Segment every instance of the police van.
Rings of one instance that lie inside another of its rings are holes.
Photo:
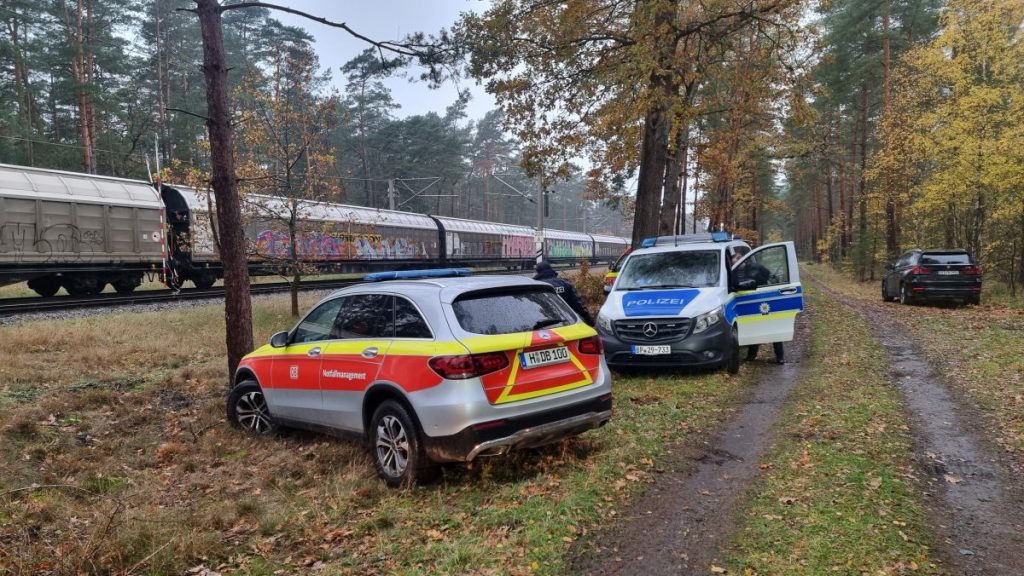
[[[661,237],[646,239],[641,248],[631,252],[623,263],[596,320],[596,326],[604,344],[606,361],[611,367],[638,367],[721,366],[731,373],[738,372],[741,346],[789,341],[793,339],[796,315],[803,310],[803,294],[793,242],[772,243],[752,250],[748,244],[726,232]]]

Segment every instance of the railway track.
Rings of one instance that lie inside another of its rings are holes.
[[[117,307],[166,302],[178,302],[192,300],[205,300],[222,299],[225,292],[223,286],[205,289],[194,288],[175,291],[169,289],[157,290],[145,290],[128,294],[108,293],[78,297],[73,296],[51,297],[46,298],[38,296],[0,299],[0,316],[37,312],[46,312],[87,308]],[[313,280],[303,281],[300,285],[301,291],[338,289],[361,282],[361,280],[337,280]],[[275,283],[251,284],[250,291],[252,295],[288,292],[290,284],[286,282]],[[497,274],[532,274],[532,272],[514,271],[481,270],[474,271],[474,275]],[[593,267],[594,272],[601,272],[603,268]]]

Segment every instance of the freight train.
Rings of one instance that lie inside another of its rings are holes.
[[[216,251],[215,205],[212,194],[183,186],[161,184],[158,189],[149,182],[0,164],[0,286],[27,281],[29,287],[42,296],[53,296],[63,287],[71,295],[97,294],[109,284],[119,293],[132,292],[148,274],[175,287],[188,280],[198,287],[209,287],[224,273]],[[453,266],[498,266],[510,269],[532,268],[536,254],[534,229],[529,227],[330,203],[298,201],[249,194],[243,200],[244,225],[251,275],[280,273],[294,251],[305,266],[328,274]],[[543,232],[545,257],[555,263],[575,263],[585,259],[597,264],[614,261],[628,246],[627,238],[547,229]],[[298,226],[290,230],[287,222],[293,213]]]

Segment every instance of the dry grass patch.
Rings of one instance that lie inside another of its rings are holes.
[[[225,424],[223,316],[221,306],[200,306],[155,312],[114,314],[0,326],[0,404],[5,412],[0,431],[0,573],[21,574],[137,573],[178,574],[199,566],[227,573],[301,573],[320,568],[336,574],[562,573],[562,554],[596,525],[614,517],[624,501],[644,487],[665,447],[717,422],[753,373],[747,368],[735,379],[718,372],[677,378],[670,374],[618,378],[616,382],[616,416],[611,426],[548,448],[446,469],[440,484],[408,490],[389,490],[378,480],[364,448],[354,443],[297,431],[271,438],[253,438]],[[286,295],[254,302],[257,342],[291,323]],[[304,296],[304,309],[317,297]]]

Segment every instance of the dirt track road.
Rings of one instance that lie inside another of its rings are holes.
[[[892,318],[892,305],[861,302],[830,291],[819,283],[815,285],[861,316],[872,327],[875,337],[886,349],[890,357],[889,374],[892,382],[901,392],[909,422],[914,435],[918,469],[922,478],[926,479],[925,493],[936,532],[946,546],[941,549],[951,573],[967,576],[1024,574],[1024,494],[1020,467],[1001,450],[989,443],[978,415],[952,394],[938,372],[925,359],[915,344]]]
[[[891,317],[893,309],[882,303],[868,303],[833,292],[813,280],[810,284],[864,319],[888,354],[888,365],[879,367],[899,391],[914,443],[917,475],[930,513],[939,562],[950,575],[972,576],[1024,574],[1024,493],[1018,464],[988,442],[980,418],[954,396],[905,331]],[[620,521],[595,539],[599,546],[574,560],[573,571],[580,574],[620,575],[707,574],[731,535],[737,508],[757,476],[759,463],[771,441],[771,430],[784,404],[801,379],[800,361],[807,352],[810,330],[828,329],[815,324],[813,306],[799,317],[796,340],[787,347],[787,364],[762,366],[758,379],[733,419],[698,445],[677,447],[661,466],[663,470],[649,490],[622,514]]]
[[[574,568],[577,573],[609,575],[643,574],[647,575],[704,573],[713,561],[717,547],[732,528],[732,509],[758,473],[758,462],[770,438],[770,431],[782,406],[799,381],[800,361],[807,349],[813,312],[809,310],[798,318],[796,341],[787,347],[787,362],[781,365],[769,364],[763,359],[772,357],[770,349],[761,351],[759,363],[765,363],[757,385],[753,388],[733,419],[719,432],[709,436],[702,445],[681,447],[673,452],[664,465],[665,471],[646,494],[623,514],[624,521],[603,540],[600,554],[582,557]]]

